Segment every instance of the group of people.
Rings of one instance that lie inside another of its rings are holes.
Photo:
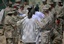
[[[41,8],[42,8],[40,11],[40,6],[38,4],[34,5],[28,5],[27,2],[23,2],[25,3],[23,4],[22,5],[20,0],[17,0],[13,5],[11,1],[9,1],[9,3],[5,9],[5,14],[4,25],[3,29],[4,27],[4,34],[6,38],[6,44],[18,44],[19,40],[21,43],[22,44],[22,43],[25,44],[62,44],[62,33],[61,35],[62,31],[61,32],[60,34],[59,32],[61,29],[58,31],[56,30],[58,30],[58,26],[60,25],[58,18],[59,17],[63,15],[63,10],[62,12],[63,7],[62,2],[58,2],[56,6],[55,6],[53,2],[51,2],[48,4],[47,5],[47,1],[42,1],[43,5]]]

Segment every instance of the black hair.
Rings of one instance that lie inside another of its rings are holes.
[[[35,8],[35,11],[39,11],[39,8],[38,3]]]
[[[33,8],[28,8],[26,9],[30,12],[32,9]]]
[[[34,9],[30,8],[28,8],[29,13],[28,11],[28,17],[29,19],[33,17],[32,16],[34,13]]]
[[[12,13],[6,15],[11,16],[12,16]]]

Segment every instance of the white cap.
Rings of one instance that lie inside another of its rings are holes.
[[[15,0],[15,2],[18,2],[22,0],[20,0]]]

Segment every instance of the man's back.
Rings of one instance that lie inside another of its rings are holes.
[[[31,17],[31,19],[25,18],[27,19],[23,21],[25,22],[22,23],[22,28],[23,32],[22,37],[22,41],[26,43],[29,42],[27,43],[35,42],[36,41],[36,37],[38,33],[38,26],[37,25]]]

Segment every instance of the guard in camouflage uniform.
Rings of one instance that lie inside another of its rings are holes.
[[[5,16],[6,16],[8,12],[12,10],[12,2],[9,2],[6,7],[5,10]]]
[[[43,12],[45,16],[45,17],[42,21],[44,27],[41,33],[42,33],[41,37],[42,41],[41,44],[49,44],[50,40],[49,38],[50,34],[49,22],[51,21],[49,16],[50,16],[49,12],[48,8],[49,9],[48,5],[45,5],[43,8],[44,11]]]
[[[8,12],[7,16],[5,17],[4,26],[5,33],[4,34],[6,38],[6,44],[13,44],[13,37],[12,34],[14,33],[12,33],[15,27],[15,26],[12,20],[12,16],[13,12]]]
[[[15,27],[13,33],[14,43],[14,44],[18,44],[18,40],[19,34],[19,29],[17,27]],[[14,23],[15,26],[16,26],[16,22],[19,20],[17,16],[17,13],[16,10],[12,16],[12,19]]]
[[[56,29],[52,31],[54,31],[54,33],[53,36],[54,34],[53,44],[62,44],[62,33],[61,22],[59,18],[57,17],[61,16],[62,12],[61,12],[63,7],[61,3],[61,0],[60,2],[59,0],[58,5],[57,4],[55,8],[56,14],[56,16],[57,18],[55,22],[56,23],[55,28]],[[56,34],[57,31],[58,34]]]

